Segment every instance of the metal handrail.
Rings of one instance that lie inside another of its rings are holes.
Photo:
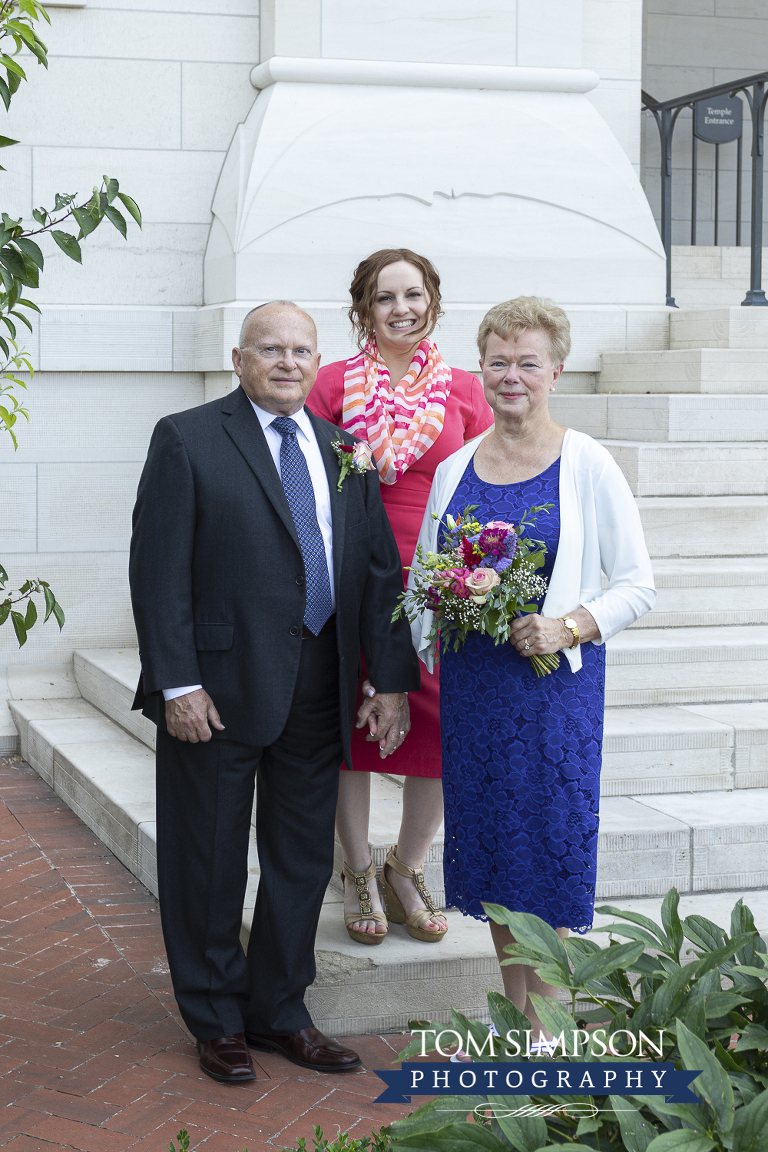
[[[764,117],[768,94],[766,87],[768,72],[761,72],[741,79],[710,87],[668,101],[657,101],[645,92],[641,92],[643,110],[653,113],[659,131],[661,148],[661,235],[666,257],[666,304],[676,308],[671,286],[672,170],[672,138],[678,117],[683,108],[694,108],[697,101],[722,95],[733,97],[743,92],[749,104],[752,122],[751,223],[751,248],[750,287],[741,305],[746,306],[768,306],[768,301],[762,288],[763,159],[764,151]],[[737,174],[737,244],[741,236],[741,140],[739,139]],[[695,199],[692,202],[692,242],[695,242]],[[696,177],[694,166],[692,194],[695,198]],[[695,143],[693,160],[695,165]]]

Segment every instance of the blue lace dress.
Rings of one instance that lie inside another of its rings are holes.
[[[490,638],[474,633],[457,654],[451,650],[441,656],[441,718],[445,820],[444,866],[447,904],[477,919],[485,919],[480,901],[496,902],[512,910],[534,913],[551,925],[584,933],[592,924],[595,887],[600,772],[604,708],[605,645],[582,644],[583,669],[573,674],[563,655],[558,671],[538,679],[527,661],[509,644],[496,647]],[[508,485],[493,485],[478,478],[471,459],[447,510],[455,516],[468,505],[478,505],[475,515],[482,522],[499,519],[517,522],[526,508],[552,502],[549,514],[539,514],[533,535],[545,541],[548,550],[543,576],[551,575],[559,539],[559,459],[536,478]]]

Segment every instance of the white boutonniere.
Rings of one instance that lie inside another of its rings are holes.
[[[333,442],[333,447],[339,460],[340,472],[336,490],[341,492],[343,483],[350,472],[361,475],[374,468],[371,449],[369,445],[361,441],[357,441],[354,445],[347,444],[339,438]]]

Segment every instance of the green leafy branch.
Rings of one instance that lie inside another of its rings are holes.
[[[44,623],[53,615],[61,630],[65,620],[64,613],[47,581],[34,578],[26,580],[19,589],[9,593],[0,604],[0,625],[4,624],[10,616],[20,648],[26,641],[28,632],[38,620],[38,611],[32,596],[43,595],[45,608]],[[0,564],[0,590],[4,591],[8,580],[8,574]],[[26,601],[27,606],[24,614],[13,607]]]
[[[18,89],[22,80],[27,80],[26,72],[16,57],[25,48],[36,58],[39,64],[48,67],[47,48],[34,27],[34,22],[41,18],[50,24],[50,19],[44,7],[33,0],[4,0],[0,4],[0,70],[5,69],[5,78],[0,77],[0,95],[7,111],[13,96]],[[6,46],[1,43],[5,40],[13,40],[14,50],[11,55],[6,50]],[[0,146],[15,142],[1,138],[5,143]]]
[[[6,362],[0,366],[0,430],[8,433],[13,441],[14,449],[18,449],[18,443],[13,429],[18,417],[22,416],[29,422],[29,413],[14,393],[14,387],[27,388],[27,383],[13,372],[27,371],[31,378],[34,374],[31,362],[27,354],[18,348],[16,341],[11,338],[7,343],[13,347],[13,354],[8,352]]]

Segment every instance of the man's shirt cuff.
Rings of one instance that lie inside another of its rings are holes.
[[[163,690],[164,701],[167,702],[183,695],[202,689],[202,685],[197,684],[194,685]]]

